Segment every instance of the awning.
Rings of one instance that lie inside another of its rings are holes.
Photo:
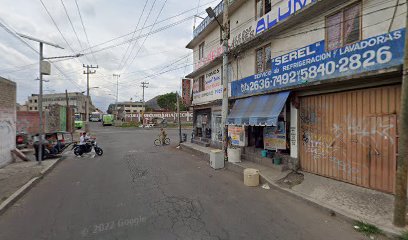
[[[288,91],[274,94],[258,96],[251,97],[243,99],[238,99],[235,103],[227,119],[227,125],[239,125],[262,126],[276,126],[279,116],[288,97],[290,92]]]

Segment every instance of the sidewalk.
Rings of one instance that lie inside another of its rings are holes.
[[[33,160],[28,162],[22,162],[18,161],[10,164],[0,169],[0,214],[2,213],[16,201],[26,192],[39,180],[46,174],[58,163],[59,159],[51,159],[47,160],[44,160],[40,166],[37,162]],[[27,153],[27,157],[32,158],[32,152]]]
[[[303,173],[303,180],[300,184],[292,186],[289,182],[297,180],[287,176],[292,176],[291,171],[281,172],[275,169],[252,162],[248,161],[238,163],[227,163],[226,168],[242,175],[245,168],[254,168],[260,171],[260,178],[261,183],[268,183],[270,186],[294,195],[320,208],[334,212],[339,216],[349,221],[358,220],[373,224],[390,234],[395,235],[400,235],[403,230],[408,230],[408,228],[402,229],[392,225],[393,207],[394,195],[387,194],[331,179],[304,172],[300,172],[300,177]],[[182,144],[182,149],[190,152],[201,153],[199,155],[204,156],[209,160],[209,153],[212,149],[186,142]]]

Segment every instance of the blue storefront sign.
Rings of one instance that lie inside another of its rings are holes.
[[[237,97],[244,96],[287,87],[301,85],[311,82],[325,80],[357,74],[369,71],[378,70],[403,64],[405,29],[401,29],[395,31],[370,38],[330,51],[325,52],[325,42],[321,41],[277,57],[272,59],[272,70],[268,72],[254,75],[231,83],[231,97]]]

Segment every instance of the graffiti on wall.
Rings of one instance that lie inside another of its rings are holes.
[[[350,146],[363,148],[369,151],[373,150],[376,155],[380,155],[381,144],[386,142],[392,146],[396,144],[394,133],[396,132],[396,124],[386,118],[374,116],[375,117],[368,116],[358,119],[349,114],[342,117],[338,120],[335,120],[328,125],[327,119],[322,117],[325,110],[323,105],[317,108],[312,105],[302,108],[299,115],[301,123],[301,139],[304,151],[310,155],[315,164],[320,161],[329,161],[340,172],[345,173],[353,178],[367,180],[367,176],[361,176],[361,171],[365,170],[369,170],[367,165],[362,161],[351,161],[349,155],[351,150]]]
[[[10,150],[14,149],[15,147],[16,126],[15,123],[15,114],[14,110],[0,109],[0,117],[1,115],[0,124],[0,166],[5,164],[11,161],[11,155]]]

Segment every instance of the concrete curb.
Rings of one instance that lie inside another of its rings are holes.
[[[200,151],[196,149],[188,147],[189,146],[182,145],[181,144],[180,149],[185,152],[199,157],[203,157],[205,161],[206,160],[209,161],[210,159],[210,155],[206,153]]]
[[[59,163],[64,158],[62,157],[58,159],[53,163],[44,169],[40,171],[40,176],[35,177],[30,180],[24,185],[21,187],[4,201],[0,204],[0,215],[1,215],[16,202],[26,193],[33,187]]]
[[[260,171],[260,183],[262,184],[269,183],[270,187],[281,192],[288,194],[288,193],[298,199],[304,201],[308,204],[320,210],[325,211],[336,216],[345,221],[352,224],[356,221],[362,221],[359,217],[354,215],[350,213],[316,200],[287,188],[282,188],[272,180],[265,176]],[[243,170],[246,168],[235,163],[226,162],[225,169],[240,175],[240,179],[243,180]],[[378,226],[382,230],[386,236],[394,238],[400,236],[401,232],[397,232],[396,230],[387,228],[382,226]],[[199,151],[188,146],[183,146],[181,149],[186,152],[190,153],[193,152],[195,153]],[[202,152],[198,155],[209,159],[209,155]],[[366,220],[362,220],[365,222],[367,222],[377,226],[376,223],[371,222]]]

